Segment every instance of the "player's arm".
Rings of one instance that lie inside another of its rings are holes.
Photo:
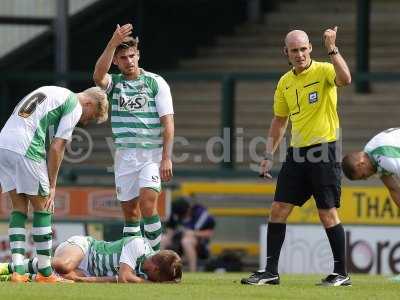
[[[120,263],[118,278],[118,282],[121,283],[142,283],[147,282],[142,278],[138,277],[135,272],[129,265],[124,263]]]
[[[67,140],[60,138],[55,137],[52,142],[49,148],[47,164],[49,181],[50,189],[50,193],[49,198],[45,206],[45,209],[52,210],[53,202],[54,202],[55,192],[58,174],[60,167],[62,161],[64,156],[65,147]]]
[[[332,63],[334,67],[336,75],[335,82],[337,86],[345,86],[351,84],[351,75],[350,71],[346,62],[340,53],[340,52],[335,53],[337,48],[335,42],[336,42],[337,26],[332,29],[326,29],[323,36],[324,40],[325,46],[328,52]]]
[[[85,276],[85,274],[79,270],[73,270],[72,272],[65,274],[61,274],[62,277],[76,282],[91,283],[107,283],[118,282],[118,277],[116,276],[109,276],[99,277],[89,276]]]
[[[174,135],[174,120],[173,113],[174,115],[172,97],[169,85],[167,83],[163,78],[157,76],[156,79],[158,86],[158,92],[155,98],[157,112],[159,116],[161,124],[163,128],[163,144],[162,159],[160,163],[160,175],[162,181],[168,181],[173,177],[172,168],[172,161],[171,157],[172,155]]]
[[[399,208],[400,206],[400,185],[398,181],[394,176],[386,175],[385,175],[380,178],[386,187],[388,189],[392,199],[396,204]]]
[[[116,29],[103,52],[97,61],[95,67],[93,75],[93,79],[96,85],[102,88],[102,89],[106,89],[108,85],[110,78],[108,72],[111,66],[113,59],[115,51],[118,45],[120,45],[125,37],[129,36],[132,32],[132,24],[126,24],[121,27],[117,25]]]
[[[59,169],[64,156],[65,147],[67,142],[72,139],[72,134],[74,129],[76,125],[79,121],[82,115],[82,110],[81,106],[73,102],[67,102],[67,105],[65,107],[66,110],[60,121],[58,126],[57,131],[50,145],[48,153],[47,165],[50,189],[50,194],[48,199],[45,205],[45,209],[49,210],[53,210],[54,199],[55,195],[55,191]]]
[[[118,282],[118,278],[115,276],[109,276],[105,277],[75,277],[75,282],[90,283],[116,283]]]
[[[163,127],[163,144],[162,159],[160,165],[160,173],[162,181],[168,181],[172,178],[173,174],[172,169],[172,161],[171,159],[173,146],[174,134],[174,119],[172,114],[163,116],[159,119]]]

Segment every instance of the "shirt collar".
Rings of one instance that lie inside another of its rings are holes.
[[[300,74],[295,74],[295,70],[296,69],[292,68],[292,74],[295,76],[301,76],[307,74],[314,66],[315,65],[313,60],[311,60],[310,64],[307,69],[303,70]]]

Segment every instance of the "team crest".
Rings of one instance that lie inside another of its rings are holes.
[[[318,93],[316,92],[311,92],[310,94],[309,92],[308,99],[309,97],[309,102],[310,104],[314,103],[318,101]]]

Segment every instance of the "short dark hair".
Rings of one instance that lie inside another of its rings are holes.
[[[171,250],[162,250],[156,254],[152,258],[153,262],[158,266],[159,270],[159,282],[173,282],[177,283],[181,281],[182,275],[182,261],[178,254]]]
[[[349,154],[348,154],[343,157],[342,164],[342,169],[344,174],[348,179],[353,180],[358,179],[356,178],[355,177],[356,171],[356,167],[355,163],[356,159],[356,154],[359,152],[353,152]]]
[[[179,219],[183,219],[186,215],[190,208],[190,206],[189,202],[186,197],[181,197],[172,202],[172,206],[171,208],[172,214],[176,215]]]
[[[138,49],[139,39],[138,37],[134,38],[131,36],[127,36],[129,37],[124,38],[123,42],[117,46],[116,51],[115,49],[115,54],[117,54],[120,50],[124,49],[133,48]]]

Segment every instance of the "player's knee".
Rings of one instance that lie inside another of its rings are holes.
[[[132,205],[122,205],[123,214],[124,214],[126,220],[136,219],[140,219],[141,216],[140,211],[139,205],[135,205],[131,204]]]
[[[285,222],[291,211],[291,207],[288,207],[285,203],[277,202],[273,202],[271,209],[271,211],[270,220],[274,222]]]
[[[157,207],[156,203],[157,203],[156,199],[148,198],[142,198],[141,201],[140,205],[141,213],[144,217],[149,217],[153,215],[157,212]]]
[[[336,225],[340,223],[340,220],[338,216],[337,211],[334,207],[333,209],[321,209],[318,211],[319,215],[319,217],[325,228],[328,228]]]

